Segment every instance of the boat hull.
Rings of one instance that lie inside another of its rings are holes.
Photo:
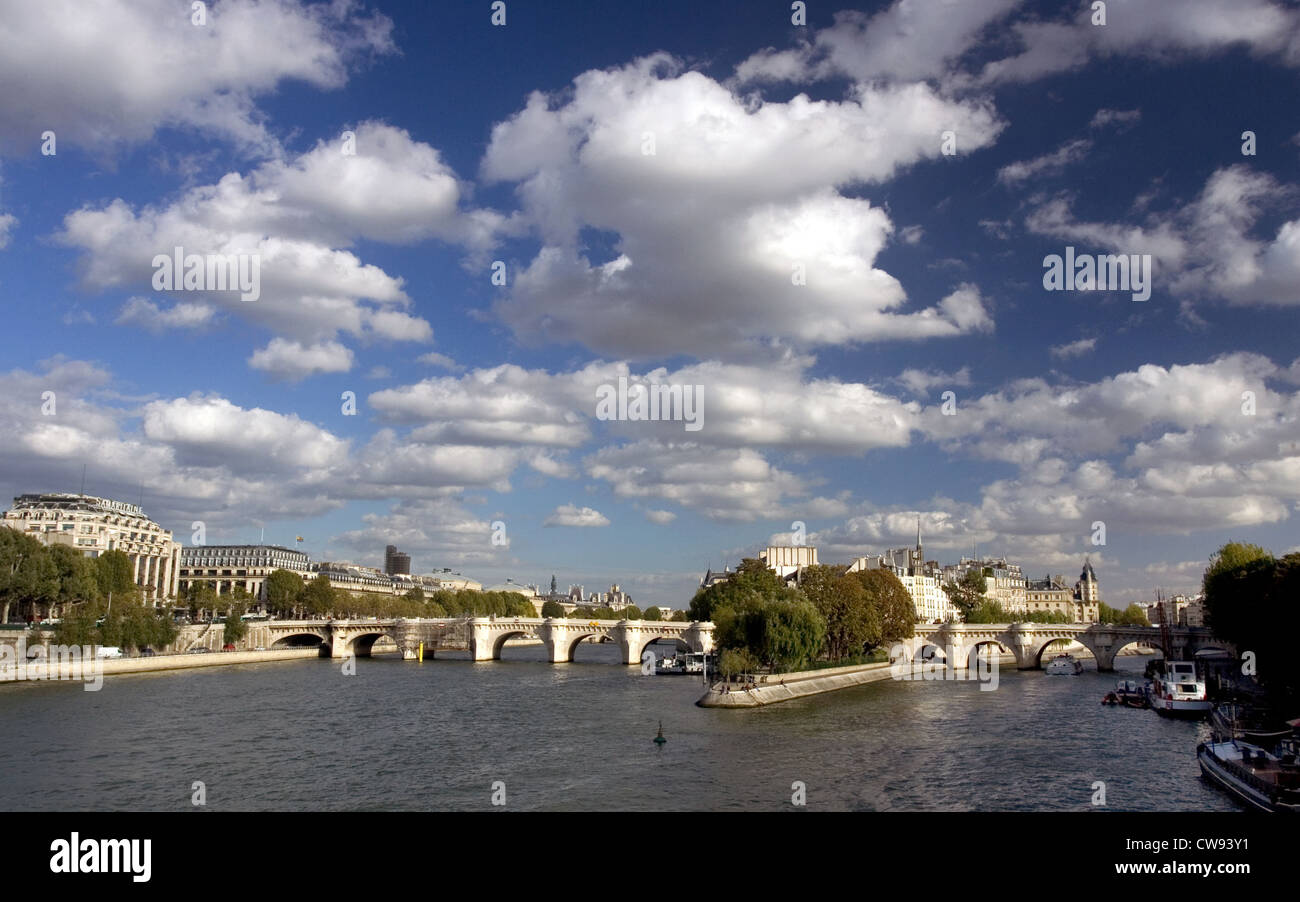
[[[1240,804],[1252,810],[1273,813],[1300,813],[1300,804],[1276,797],[1244,782],[1227,768],[1224,763],[1210,752],[1206,744],[1202,743],[1197,750],[1197,758],[1203,777],[1208,781],[1225,792]]]

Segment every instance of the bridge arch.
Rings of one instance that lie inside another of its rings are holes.
[[[538,637],[535,630],[527,628],[510,628],[502,630],[494,635],[492,639],[491,660],[497,661],[501,660],[502,651],[507,641],[513,638],[522,638],[537,639]]]
[[[992,647],[997,649],[996,655],[1015,654],[1002,637],[997,638],[990,638],[974,639],[962,649],[953,651],[958,652],[959,664],[964,660],[964,665],[969,669],[977,669],[977,655],[982,647]]]
[[[679,650],[694,651],[690,643],[679,634],[648,630],[643,632],[639,631],[635,636],[629,637],[628,648],[628,660],[633,663],[640,662],[647,648],[661,639],[673,641]]]
[[[325,638],[314,632],[295,632],[276,636],[269,648],[297,648],[316,647],[327,644]]]
[[[380,645],[379,653],[395,652],[400,650],[399,644],[388,631],[374,631],[359,634],[354,636],[346,643],[348,651],[357,656],[362,657],[373,655],[376,644]],[[393,648],[384,648],[386,644],[391,644]],[[384,644],[383,640],[389,640]]]

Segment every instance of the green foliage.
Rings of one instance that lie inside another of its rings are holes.
[[[314,579],[307,583],[299,597],[299,604],[309,615],[322,616],[332,613],[336,604],[336,597],[335,592],[326,574],[320,572]]]
[[[1235,645],[1240,653],[1252,652],[1255,657],[1258,679],[1278,704],[1294,707],[1294,698],[1300,694],[1300,678],[1296,671],[1291,643],[1300,623],[1300,553],[1292,553],[1278,559],[1261,547],[1239,543],[1227,543],[1212,557],[1203,582],[1208,623],[1218,637]]]
[[[663,620],[661,609],[656,606],[651,606],[644,611],[643,618],[645,621],[656,622]]]
[[[672,622],[691,622],[691,617],[688,611],[684,610],[675,610],[670,620]]]
[[[724,677],[728,679],[738,674],[750,673],[758,669],[759,664],[755,656],[746,649],[724,649],[719,656],[719,669]]]
[[[233,600],[225,618],[223,633],[223,643],[236,643],[243,639],[247,633],[247,624],[240,619],[246,611],[246,604],[239,600]]]
[[[841,567],[829,565],[817,565],[806,568],[802,573],[800,588],[825,621],[825,653],[830,660],[837,661],[851,655],[861,654],[865,647],[878,645],[882,636],[879,613],[872,605],[863,583],[852,574],[846,575]]]
[[[543,603],[541,614],[542,618],[561,618],[565,617],[565,610],[562,604],[557,601],[549,600]]]
[[[110,550],[101,554],[95,559],[95,574],[100,593],[106,596],[110,593],[116,594],[128,592],[134,587],[133,568],[128,555],[119,550]]]
[[[293,613],[300,603],[298,599],[304,590],[303,580],[299,574],[283,569],[277,569],[270,574],[264,584],[268,610],[281,616]]]
[[[851,575],[863,586],[868,601],[879,623],[880,643],[890,643],[913,636],[916,619],[915,606],[910,594],[902,583],[892,571],[877,568],[857,572]]]
[[[621,613],[621,618],[629,620],[641,620],[643,616],[640,608],[630,604],[625,607]]]
[[[0,526],[0,595],[6,616],[11,605],[16,605],[19,611],[30,617],[39,614],[37,605],[51,605],[59,596],[59,578],[57,569],[48,549],[37,540],[14,529]]]
[[[942,587],[954,608],[960,613],[963,619],[979,605],[986,601],[987,583],[985,577],[982,572],[971,568],[957,583],[945,583]]]
[[[1098,619],[1100,623],[1124,626],[1147,626],[1151,625],[1144,610],[1135,603],[1122,610],[1110,607],[1102,601],[1099,605]]]

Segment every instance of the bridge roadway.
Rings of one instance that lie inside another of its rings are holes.
[[[481,617],[477,618],[273,621],[250,623],[246,643],[251,646],[268,648],[320,643],[332,658],[370,655],[375,642],[385,637],[393,641],[406,659],[414,659],[422,642],[425,654],[432,656],[438,648],[468,648],[474,661],[499,660],[504,643],[513,638],[530,638],[542,641],[550,663],[571,663],[577,644],[587,638],[607,639],[617,645],[624,664],[638,665],[647,646],[656,639],[676,639],[697,653],[712,651],[714,624],[707,622],[586,620],[554,618]]]
[[[995,646],[1015,656],[1018,670],[1041,669],[1043,652],[1051,642],[1058,639],[1075,640],[1084,646],[1095,656],[1098,671],[1113,671],[1115,656],[1125,647],[1135,643],[1160,648],[1162,631],[1156,627],[1121,626],[1102,624],[1047,624],[1031,623],[985,624],[946,623],[929,625],[917,623],[913,639],[901,641],[903,656],[909,661],[925,655],[927,647],[945,659],[953,658],[955,667],[970,666],[972,653],[981,645]],[[1169,629],[1171,659],[1189,659],[1199,651],[1214,649],[1236,655],[1236,648],[1219,639],[1208,629],[1196,627],[1178,627]]]

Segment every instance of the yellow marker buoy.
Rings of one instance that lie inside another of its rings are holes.
[[[421,641],[418,646],[417,657],[419,662],[423,662],[424,643]]]

